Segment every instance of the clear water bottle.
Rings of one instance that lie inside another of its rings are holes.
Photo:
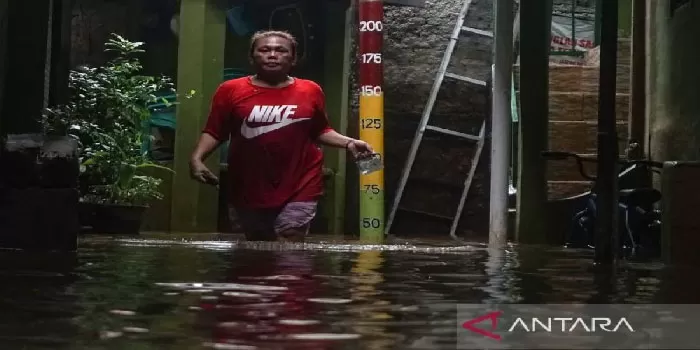
[[[369,156],[361,158],[355,161],[360,172],[360,174],[365,175],[382,169],[383,166],[380,154],[375,153]]]

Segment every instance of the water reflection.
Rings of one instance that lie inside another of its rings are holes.
[[[357,253],[351,272],[350,298],[357,303],[362,305],[354,308],[348,312],[353,316],[350,322],[359,321],[351,328],[358,334],[362,334],[364,338],[364,348],[373,350],[390,348],[394,344],[402,341],[401,336],[388,331],[384,324],[392,322],[395,318],[389,313],[392,305],[390,301],[383,299],[380,285],[384,280],[383,272],[379,271],[384,261],[381,251],[367,251]],[[362,324],[362,320],[377,321],[369,324]]]
[[[689,271],[650,265],[623,266],[617,272],[593,266],[589,253],[532,247],[509,247],[504,251],[476,245],[448,248],[437,245],[406,244],[377,250],[337,243],[294,246],[265,245],[259,246],[223,241],[112,240],[103,238],[82,241],[79,253],[71,256],[32,255],[21,253],[0,253],[0,308],[0,348],[38,348],[43,345],[53,349],[100,348],[178,349],[209,348],[322,349],[451,349],[456,343],[457,304],[540,303],[694,303],[700,299],[700,289]]]
[[[76,271],[78,260],[76,254],[46,254],[11,252],[2,252],[0,258],[0,311],[0,348],[20,348],[24,344],[32,343],[54,348],[68,346],[66,338],[77,333],[77,327],[70,321],[81,313],[75,291],[75,282],[81,278]]]

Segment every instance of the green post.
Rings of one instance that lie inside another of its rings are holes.
[[[348,126],[348,109],[351,44],[351,27],[354,23],[351,10],[346,2],[332,2],[325,5],[327,18],[325,32],[325,71],[323,84],[327,99],[326,104],[331,124],[338,132],[345,134]],[[332,191],[325,201],[325,205],[328,209],[328,233],[335,235],[342,235],[344,230],[346,187],[346,151],[326,148],[325,153],[325,166],[333,171],[330,179]]]
[[[618,33],[620,38],[627,38],[631,36],[632,30],[632,0],[618,0]]]
[[[171,232],[212,232],[217,230],[218,206],[218,190],[212,186],[202,185],[190,179],[188,161],[208,115],[210,102],[214,92],[221,82],[224,65],[226,18],[219,0],[181,0],[178,61],[177,89],[180,103],[177,108],[175,142],[174,177],[172,183]],[[219,157],[217,151],[207,159],[207,165],[215,174],[219,174]],[[185,98],[191,91],[195,92],[194,97]]]

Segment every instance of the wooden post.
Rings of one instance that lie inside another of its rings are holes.
[[[605,0],[603,4],[601,15],[601,30],[600,63],[598,123],[598,153],[596,189],[598,193],[596,200],[597,214],[595,232],[595,259],[597,263],[613,264],[616,262],[619,243],[617,226],[618,220],[618,187],[617,174],[619,153],[616,126],[616,89],[618,2],[611,0]]]
[[[325,37],[325,71],[323,84],[326,96],[326,106],[331,124],[335,130],[346,135],[348,124],[348,110],[351,45],[352,26],[355,24],[351,9],[346,2],[333,2],[324,4],[328,18],[333,20],[326,20]],[[333,172],[329,180],[332,190],[326,201],[329,234],[342,235],[344,231],[346,186],[346,150],[331,149],[325,148],[325,166]]]
[[[548,148],[548,96],[549,60],[551,29],[552,0],[521,0],[520,5],[521,24],[520,28],[520,47],[524,48],[520,54],[520,86],[528,86],[521,90],[521,113],[519,123],[519,160],[517,190],[516,240],[525,243],[547,243],[547,224],[548,216],[546,209],[547,196],[546,163],[540,153]]]
[[[645,140],[645,115],[646,63],[645,33],[646,23],[646,0],[634,0],[632,7],[633,11],[632,22],[631,68],[630,86],[631,90],[629,114],[628,119],[628,156],[632,159],[642,159],[647,148]]]
[[[49,24],[50,15],[53,9],[50,1],[35,2],[23,1],[7,1],[7,24],[6,43],[1,44],[5,47],[5,67],[2,111],[0,111],[0,127],[4,133],[30,133],[39,132],[41,128],[40,119],[46,101],[45,97],[48,36],[50,35]]]
[[[208,116],[211,99],[216,89],[223,79],[226,18],[219,0],[181,0],[178,63],[177,90],[180,104],[177,108],[175,142],[174,177],[172,183],[172,199],[170,232],[214,232],[217,228],[218,206],[218,191],[214,187],[200,184],[190,179],[188,161]],[[219,152],[214,152],[207,160],[206,164],[215,174],[219,174]],[[191,91],[195,91],[194,98],[185,98]]]
[[[632,34],[634,25],[633,22],[633,9],[637,0],[618,0],[618,35],[621,37],[630,37]]]
[[[65,103],[69,97],[69,89],[68,89],[70,66],[72,10],[74,0],[54,0],[53,17],[51,32],[52,33],[51,44],[51,67],[50,74],[49,105],[55,105]]]
[[[8,1],[0,1],[0,135],[3,135],[3,104],[4,96],[5,80],[7,69],[7,46],[9,11]]]

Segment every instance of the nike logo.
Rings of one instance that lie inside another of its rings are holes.
[[[285,127],[295,123],[311,119],[312,118],[302,118],[290,119],[294,115],[298,106],[296,105],[278,105],[274,106],[268,105],[255,105],[252,110],[248,118],[241,124],[241,135],[248,140],[259,136]],[[253,127],[247,124],[248,122],[259,123],[273,123],[265,125]]]

